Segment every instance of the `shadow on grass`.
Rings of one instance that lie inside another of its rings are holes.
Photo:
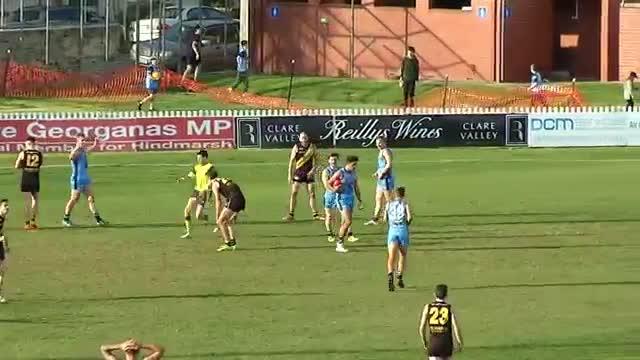
[[[454,290],[473,290],[496,289],[526,288],[536,288],[559,287],[569,287],[592,286],[618,286],[622,285],[635,286],[640,285],[640,281],[612,281],[608,282],[586,282],[564,283],[550,283],[532,284],[528,283],[516,284],[498,284],[486,285],[463,287],[455,287]]]
[[[489,222],[465,223],[453,224],[456,226],[488,226],[493,225],[497,226],[502,225],[534,225],[541,224],[539,225],[550,224],[584,224],[607,223],[633,223],[640,222],[640,219],[636,218],[622,218],[620,219],[568,219],[546,220],[541,220],[503,221]]]
[[[92,225],[88,224],[74,225],[72,227],[58,226],[43,226],[38,229],[41,230],[63,230],[72,231],[76,230],[99,229],[134,229],[138,228],[142,229],[149,228],[175,228],[184,227],[184,224],[180,223],[163,223],[129,224],[114,224],[110,223],[103,226]]]
[[[286,350],[264,351],[251,351],[221,352],[199,353],[177,355],[172,355],[171,358],[189,358],[208,357],[215,358],[251,356],[269,357],[270,356],[293,356],[316,355],[361,355],[387,353],[391,354],[393,353],[420,352],[414,348],[398,348],[392,349],[386,348],[388,349],[312,349]]]
[[[555,250],[560,249],[583,248],[607,248],[630,247],[640,247],[640,245],[628,244],[573,244],[571,245],[542,245],[520,246],[507,246],[485,247],[455,247],[445,248],[423,249],[418,248],[413,251],[422,252],[449,252],[472,251],[491,251],[514,250]]]
[[[141,295],[113,297],[95,298],[79,299],[81,298],[63,299],[59,301],[65,302],[67,301],[74,302],[114,302],[125,301],[148,300],[182,299],[198,299],[221,298],[229,298],[258,297],[262,297],[311,296],[319,296],[326,295],[325,293],[311,292],[287,293],[267,293],[258,292],[254,293],[222,293],[200,294],[188,294],[178,295],[174,294],[152,295]]]
[[[543,212],[515,212],[511,213],[472,213],[450,214],[437,214],[420,216],[416,217],[435,218],[445,218],[468,217],[506,217],[529,216],[551,216],[570,215],[565,213]]]
[[[396,353],[417,352],[421,351],[411,348],[402,348],[388,349],[343,349],[312,349],[261,351],[237,351],[221,352],[183,353],[179,353],[179,349],[168,349],[166,357],[172,359],[209,358],[244,357],[261,357],[288,356],[321,355],[359,355],[386,353]],[[56,357],[55,360],[92,360],[96,357],[88,357],[79,356],[75,357]],[[24,357],[21,359],[30,360],[48,360],[52,357]],[[178,354],[171,354],[172,350]]]
[[[419,354],[422,351],[418,348],[387,348],[385,349],[306,349],[289,350],[255,351],[205,352],[195,353],[179,353],[179,349],[168,349],[167,358],[183,359],[198,358],[257,357],[298,356],[302,357],[305,355],[313,356],[330,355],[346,355],[363,356],[376,354],[411,353]],[[597,343],[593,342],[577,343],[535,344],[511,344],[480,346],[468,346],[464,348],[469,352],[499,351],[506,350],[524,350],[577,348],[602,348],[640,346],[640,341],[617,341],[615,342]],[[55,360],[92,360],[96,357],[73,356],[75,357],[56,357]],[[22,359],[29,360],[48,360],[52,357],[22,357]],[[172,350],[178,353],[172,355]]]
[[[441,241],[436,241],[423,244],[414,245],[410,247],[410,252],[453,252],[476,251],[499,251],[522,250],[551,250],[581,248],[607,248],[630,247],[640,247],[640,245],[630,244],[582,244],[560,245],[542,245],[520,246],[503,246],[481,247],[451,247],[439,248],[426,246],[431,246],[445,244]],[[334,245],[325,241],[325,245],[293,246],[278,246],[263,248],[240,248],[235,251],[269,251],[278,250],[287,251],[310,250],[322,249],[331,250]],[[369,244],[356,243],[352,245],[345,243],[351,252],[385,251],[387,247],[386,242],[381,241],[375,244],[367,243]]]
[[[48,322],[46,321],[39,320],[25,319],[0,319],[0,324],[48,324]]]
[[[592,342],[576,343],[570,343],[562,344],[564,343],[550,344],[509,344],[499,345],[477,346],[472,346],[466,347],[466,349],[475,350],[521,350],[551,349],[572,348],[604,348],[615,347],[636,346],[640,346],[640,341],[618,341],[616,342],[596,343]]]
[[[413,245],[424,243],[432,244],[434,243],[420,240],[451,240],[482,239],[521,239],[536,238],[559,237],[576,237],[587,236],[591,234],[578,233],[536,234],[495,235],[490,234],[467,235],[464,233],[472,233],[475,231],[465,230],[451,230],[439,231],[417,230],[411,232],[411,239]],[[291,234],[264,234],[259,236],[262,238],[291,238],[295,239],[315,237],[322,238],[327,236],[326,233],[315,232],[317,233]],[[355,233],[356,236],[377,236],[384,240],[387,235],[386,229],[381,229],[375,232],[369,231]]]

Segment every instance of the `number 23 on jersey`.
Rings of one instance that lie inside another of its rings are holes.
[[[435,328],[443,327],[449,324],[450,318],[450,312],[448,307],[433,306],[429,308],[428,312],[429,320],[428,322],[430,327],[437,327]]]

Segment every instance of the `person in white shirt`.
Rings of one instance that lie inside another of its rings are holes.
[[[636,72],[631,72],[627,79],[625,81],[623,86],[624,98],[626,102],[626,111],[633,111],[634,107],[634,98],[633,94],[634,88],[634,80],[638,78]]]

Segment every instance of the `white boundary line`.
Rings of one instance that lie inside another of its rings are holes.
[[[486,162],[515,163],[535,162],[544,163],[564,163],[571,162],[594,163],[619,162],[623,163],[627,162],[631,163],[640,162],[640,158],[636,159],[546,159],[451,159],[429,160],[417,160],[399,161],[398,164],[419,164],[423,163],[427,164],[460,163]],[[110,164],[92,164],[91,168],[110,167],[187,167],[191,164],[186,163],[140,163]],[[240,163],[224,163],[223,167],[244,167],[286,165],[288,162],[244,162]],[[68,164],[43,165],[43,168],[65,168],[71,166]],[[15,169],[11,166],[1,166],[0,170]]]

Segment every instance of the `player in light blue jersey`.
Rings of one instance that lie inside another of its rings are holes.
[[[322,172],[322,181],[325,188],[324,200],[325,218],[325,226],[327,233],[327,238],[329,242],[335,241],[335,234],[333,228],[333,224],[336,218],[338,206],[338,194],[333,189],[329,183],[329,181],[334,174],[339,170],[337,163],[340,155],[336,153],[331,153],[328,158],[328,165]]]
[[[88,172],[88,153],[96,147],[98,139],[94,137],[93,144],[89,145],[85,142],[85,135],[81,133],[76,136],[76,145],[69,155],[72,168],[72,172],[70,181],[71,189],[71,196],[66,206],[63,221],[63,226],[70,227],[73,225],[71,219],[71,212],[79,200],[82,193],[86,196],[90,210],[93,214],[97,225],[101,226],[105,225],[105,221],[100,216],[96,208],[94,194],[91,185],[91,179]]]
[[[152,57],[149,64],[146,69],[145,82],[145,88],[148,92],[148,96],[138,102],[138,110],[141,111],[144,103],[149,102],[149,110],[152,111],[154,110],[154,102],[155,96],[160,89],[161,70],[157,63],[157,58]]]
[[[327,238],[330,243],[335,241],[334,223],[337,218],[338,206],[338,194],[334,191],[329,183],[330,178],[340,169],[338,168],[339,153],[331,153],[328,158],[328,165],[322,172],[322,181],[325,188],[324,200],[325,216],[325,225],[327,233]],[[347,240],[351,242],[359,241],[359,239],[353,235],[351,228],[349,228]]]
[[[406,261],[409,244],[409,226],[412,220],[412,216],[408,202],[405,199],[405,187],[399,187],[396,192],[393,200],[387,203],[384,215],[384,219],[389,225],[387,238],[388,254],[387,266],[388,278],[388,287],[389,291],[395,291],[394,278],[394,269],[397,265],[398,287],[404,288],[403,276],[406,266]]]
[[[359,208],[362,209],[363,205],[357,178],[356,169],[358,161],[358,156],[348,156],[344,167],[339,170],[330,178],[328,183],[333,191],[337,193],[338,199],[338,207],[342,216],[341,226],[338,235],[338,240],[336,244],[336,251],[342,253],[349,252],[344,246],[344,237],[348,234],[352,224],[353,211],[356,198],[359,204]]]
[[[379,150],[377,165],[377,169],[373,176],[377,181],[374,212],[372,218],[364,225],[377,225],[379,221],[381,211],[384,207],[385,202],[391,201],[395,185],[394,180],[394,175],[392,169],[393,158],[391,149],[388,148],[386,140],[383,136],[376,139],[376,145]]]

